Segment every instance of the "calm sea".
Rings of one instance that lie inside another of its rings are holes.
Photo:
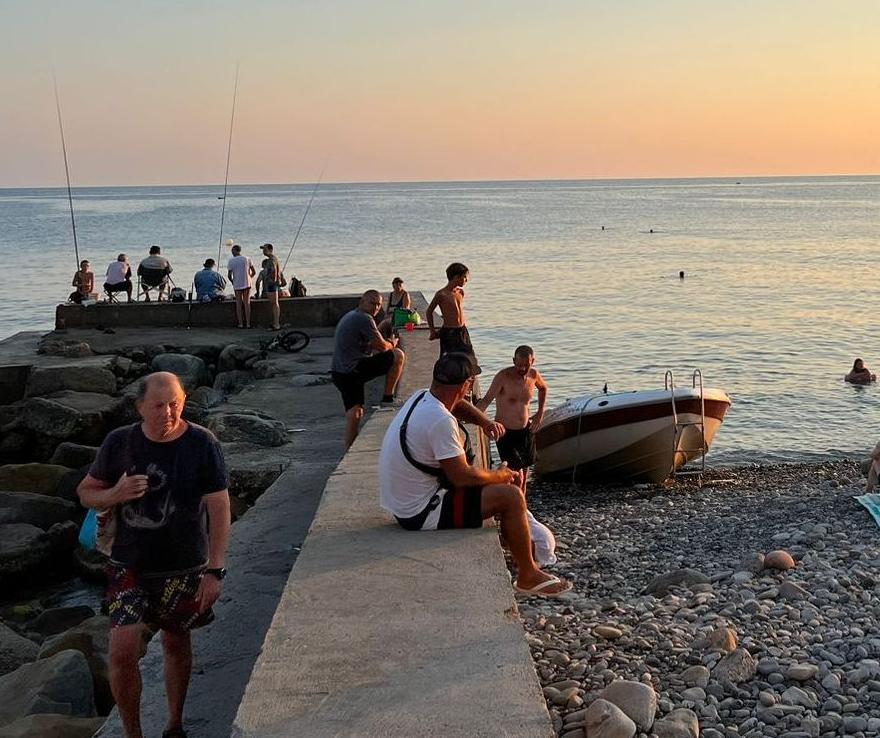
[[[531,343],[552,391],[551,403],[607,385],[616,391],[662,387],[664,371],[671,367],[682,384],[700,367],[709,385],[726,389],[735,402],[710,454],[715,463],[806,459],[861,454],[880,438],[880,389],[848,386],[841,380],[857,355],[880,372],[880,349],[874,349],[880,258],[880,176],[725,180],[668,180],[321,185],[286,273],[300,276],[313,294],[389,287],[394,275],[429,296],[443,284],[446,263],[463,260],[473,271],[466,297],[468,320],[480,360],[489,372],[503,367],[518,343]],[[178,285],[185,286],[206,257],[217,257],[221,204],[217,186],[76,189],[75,206],[81,257],[90,259],[98,277],[121,250],[136,263],[152,244],[160,244],[174,266]],[[65,192],[59,189],[0,190],[0,253],[7,277],[0,312],[0,338],[22,330],[51,328],[55,303],[66,298],[75,264]],[[312,186],[243,186],[229,188],[224,237],[234,237],[253,258],[260,243],[271,240],[284,260],[311,193]]]

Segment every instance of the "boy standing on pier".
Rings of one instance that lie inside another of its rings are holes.
[[[464,295],[463,287],[469,280],[469,268],[461,263],[452,263],[446,268],[447,284],[435,294],[427,309],[427,320],[430,331],[430,340],[440,339],[440,355],[455,352],[469,354],[479,374],[479,368],[466,325],[463,307]],[[443,323],[442,328],[436,329],[434,323],[434,309],[440,307]]]

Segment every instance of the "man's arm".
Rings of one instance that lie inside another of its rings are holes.
[[[208,518],[209,559],[207,568],[212,569],[223,568],[225,564],[225,555],[228,542],[231,523],[229,498],[228,489],[220,491],[203,496]],[[222,590],[222,583],[217,577],[207,574],[202,577],[196,596],[201,613],[214,605]]]
[[[488,470],[469,465],[464,454],[456,457],[438,460],[442,469],[449,481],[456,487],[483,486],[493,484],[518,483],[519,473],[509,469],[504,463],[498,469]]]
[[[496,398],[500,392],[502,381],[502,375],[500,371],[494,377],[487,392],[476,405],[475,407],[484,412]]]
[[[538,409],[535,415],[531,417],[532,427],[532,431],[536,431],[543,421],[544,413],[549,390],[547,384],[539,372],[535,369],[536,379],[535,383],[538,391]]]
[[[452,410],[453,416],[464,422],[476,425],[482,429],[490,439],[496,440],[504,435],[505,429],[502,424],[494,421],[479,409],[466,400],[460,400]]]
[[[429,340],[433,340],[438,337],[434,322],[434,312],[437,306],[439,292],[436,292],[430,303],[426,311],[426,319],[430,330]]]
[[[248,265],[249,273],[251,277],[255,276],[256,272],[255,268],[253,264],[249,259],[248,261]]]
[[[147,475],[134,475],[130,476],[124,472],[115,485],[111,485],[88,474],[78,486],[77,493],[84,507],[99,510],[104,510],[141,497],[147,492]]]

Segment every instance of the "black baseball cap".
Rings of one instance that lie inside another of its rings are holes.
[[[435,363],[433,370],[433,380],[440,384],[454,386],[462,384],[481,373],[481,369],[473,356],[462,352],[449,352],[441,356]]]

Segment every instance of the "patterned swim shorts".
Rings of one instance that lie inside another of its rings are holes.
[[[184,632],[206,625],[214,619],[214,612],[210,609],[199,613],[196,595],[203,573],[199,572],[169,576],[145,577],[139,575],[135,570],[111,563],[107,568],[108,584],[106,599],[112,628],[143,623],[155,629]]]

